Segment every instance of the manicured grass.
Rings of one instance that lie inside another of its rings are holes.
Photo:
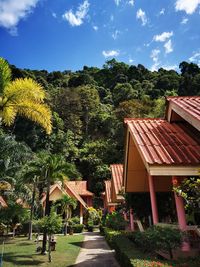
[[[33,239],[33,241],[28,241],[26,237],[17,237],[14,239],[9,239],[5,240],[5,244],[3,262],[3,267],[24,266],[35,266],[44,267],[48,266],[55,267],[68,267],[73,265],[80,250],[83,239],[83,235],[81,233],[80,235],[64,236],[57,236],[57,240],[56,251],[52,251],[52,263],[48,263],[48,255],[41,255],[38,253],[36,253],[36,244]],[[2,247],[2,239],[0,239],[0,254]]]

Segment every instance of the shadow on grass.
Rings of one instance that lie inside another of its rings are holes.
[[[16,266],[32,266],[30,265],[36,266],[36,265],[44,263],[44,261],[38,260],[33,259],[31,255],[17,255],[13,252],[8,252],[10,253],[4,253],[4,256],[3,261],[9,263],[13,263],[15,267]],[[36,253],[34,256],[37,255]],[[25,259],[20,259],[23,258]]]
[[[21,246],[33,245],[34,243],[30,241],[26,241],[28,242],[20,242],[20,243],[16,245]]]

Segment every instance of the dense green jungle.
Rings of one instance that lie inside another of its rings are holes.
[[[102,68],[84,66],[82,70],[74,72],[69,70],[49,72],[45,70],[38,70],[20,69],[10,64],[13,79],[30,77],[42,85],[47,93],[47,103],[52,111],[53,132],[49,135],[38,125],[18,115],[10,128],[1,123],[0,132],[0,177],[14,185],[16,197],[24,196],[28,201],[30,188],[26,186],[24,180],[20,178],[24,168],[41,151],[62,157],[68,165],[67,179],[83,179],[88,181],[89,188],[98,198],[104,189],[104,180],[110,178],[109,165],[115,163],[123,163],[124,150],[124,136],[125,130],[123,120],[127,117],[143,118],[148,117],[163,117],[165,109],[165,96],[173,96],[200,95],[200,69],[197,64],[184,62],[180,63],[178,72],[174,70],[166,70],[161,68],[157,71],[151,71],[140,64],[136,66],[113,60],[106,61]],[[38,185],[40,193],[45,185]]]

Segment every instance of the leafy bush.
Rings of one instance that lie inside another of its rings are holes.
[[[173,256],[172,253],[172,249],[174,249],[180,246],[182,241],[182,234],[180,230],[171,228],[172,227],[167,227],[153,226],[148,229],[144,232],[135,232],[128,236],[138,247],[144,251],[151,251],[160,250],[167,251],[172,259]]]
[[[89,207],[87,210],[85,217],[86,223],[87,225],[89,220],[90,222],[92,221],[94,225],[98,225],[100,223],[102,215],[102,212],[99,211],[92,207]]]
[[[68,220],[69,225],[72,224],[80,224],[80,218],[77,216],[73,217]]]
[[[125,234],[118,231],[116,231],[103,227],[102,226],[102,231],[104,232],[106,240],[113,249],[115,249],[117,259],[121,265],[121,266],[132,267],[173,267],[166,262],[160,261],[153,259],[139,250],[134,246],[133,242],[131,242]]]
[[[54,234],[60,232],[60,231],[62,227],[62,221],[61,217],[51,210],[50,214],[49,216],[45,216],[41,219],[39,220],[38,221],[39,226],[49,234]]]
[[[113,213],[107,214],[105,222],[105,225],[109,228],[116,230],[124,230],[126,226],[127,222],[124,219],[121,213],[115,212],[111,212]]]
[[[72,226],[73,232],[76,233],[81,233],[83,231],[84,227],[84,225],[82,224],[76,224]]]

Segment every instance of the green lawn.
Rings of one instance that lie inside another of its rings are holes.
[[[81,244],[83,240],[83,236],[81,233],[80,235],[64,236],[58,236],[57,239],[56,251],[52,251],[52,263],[48,263],[48,255],[41,255],[38,253],[36,253],[36,244],[33,239],[33,241],[28,241],[26,237],[17,237],[14,239],[6,239],[5,244],[3,262],[3,267],[22,266],[35,266],[44,267],[48,266],[57,267],[68,267],[73,265],[80,250]],[[2,239],[0,239],[0,254],[2,247]]]

